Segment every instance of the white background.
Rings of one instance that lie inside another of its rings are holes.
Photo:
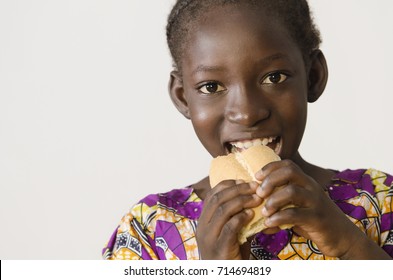
[[[168,280],[178,279],[199,280],[236,280],[261,279],[278,280],[292,278],[300,272],[307,271],[301,275],[301,280],[312,280],[323,275],[332,279],[375,279],[375,269],[358,269],[367,265],[371,262],[359,260],[343,261],[314,261],[303,262],[299,261],[285,262],[280,262],[273,260],[266,260],[262,262],[249,260],[238,261],[224,260],[203,260],[195,262],[185,261],[171,261],[151,260],[132,262],[106,262],[93,260],[89,261],[75,261],[65,260],[55,261],[7,260],[2,262],[1,273],[2,279],[11,280],[27,279],[32,280],[63,280],[76,279],[115,280],[119,279]],[[372,261],[372,265],[377,265],[379,275],[391,275],[391,268],[386,261]],[[173,275],[178,273],[183,271],[183,275]]]
[[[193,183],[207,174],[210,157],[196,139],[190,123],[180,115],[172,105],[167,92],[167,83],[171,62],[165,41],[165,23],[173,0],[34,0],[0,0],[0,259],[99,259],[101,249],[128,208],[143,196],[155,192],[165,191]],[[329,83],[324,95],[317,103],[310,105],[309,122],[301,149],[302,155],[311,162],[325,167],[337,169],[372,167],[393,173],[391,161],[393,154],[391,120],[393,65],[393,2],[388,0],[369,1],[363,0],[312,0],[310,3],[324,40],[322,48],[327,58],[330,71]]]

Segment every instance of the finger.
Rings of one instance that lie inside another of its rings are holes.
[[[258,188],[258,184],[255,182],[246,183],[242,181],[227,180],[221,182],[208,193],[205,199],[205,201],[209,201],[215,194],[223,192],[223,191],[228,192],[228,194],[238,195],[247,194],[251,194],[255,193],[256,189]]]
[[[307,208],[299,208],[288,208],[277,212],[270,216],[265,219],[265,225],[268,227],[279,227],[283,225],[288,225],[288,224],[300,226],[307,224],[311,225],[316,223],[315,215],[313,215],[312,210]]]
[[[255,193],[257,187],[256,183],[252,184],[244,183],[237,185],[232,181],[224,181],[212,190],[207,196],[204,202],[204,208],[202,214],[205,219],[210,220],[212,216],[219,206],[227,202],[232,200],[237,197],[240,197],[244,195],[251,195]]]
[[[289,184],[291,185],[286,185],[279,188],[265,200],[264,208],[263,206],[262,210],[262,214],[267,217],[272,215],[282,209],[286,207],[296,207],[307,208],[311,206],[312,204],[311,200],[312,196],[310,192],[302,187],[294,184]]]
[[[219,192],[223,190],[224,189],[237,185],[236,181],[234,180],[225,180],[221,182],[216,186],[209,191],[208,195],[209,197],[209,194]]]
[[[226,180],[221,182],[215,187],[208,192],[205,199],[204,200],[204,205],[203,210],[200,217],[200,223],[203,223],[203,221],[210,222],[212,216],[215,210],[218,206],[218,202],[224,199],[226,197],[222,198],[222,193],[225,189],[232,188],[236,186],[236,182],[233,180]],[[237,191],[241,192],[241,190],[237,190]]]
[[[256,191],[257,195],[263,198],[267,197],[272,194],[275,190],[275,188],[291,183],[295,183],[299,185],[305,185],[304,179],[306,175],[302,171],[300,168],[291,161],[287,160],[279,162],[275,162],[267,169],[262,169],[263,174],[264,175],[258,178],[263,178],[259,188]]]
[[[269,228],[265,228],[265,229],[261,231],[265,234],[269,234],[268,235],[274,234],[282,230],[278,227],[272,227],[274,228],[267,227]]]
[[[240,231],[247,223],[251,221],[254,215],[254,212],[250,209],[246,209],[242,211],[231,217],[225,224],[222,228],[219,238],[220,242],[220,246],[222,246],[222,248],[229,248],[235,244],[238,244],[238,235]]]
[[[260,170],[255,174],[255,178],[260,181],[263,181],[267,175],[268,174],[273,171],[282,167],[285,161],[283,160],[281,161],[277,161],[271,162],[267,164]]]
[[[262,200],[258,196],[254,195],[241,195],[243,196],[238,196],[227,202],[218,206],[214,213],[214,214],[209,222],[209,224],[214,231],[221,231],[227,222],[233,217],[242,212],[246,209],[255,207],[261,204]]]

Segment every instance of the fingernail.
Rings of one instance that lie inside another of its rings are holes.
[[[263,184],[261,184],[256,190],[256,194],[261,197],[265,196],[264,195]]]
[[[268,216],[269,214],[266,208],[267,207],[263,207],[261,211],[263,216]]]
[[[262,181],[264,178],[264,173],[263,169],[259,170],[255,175],[256,179],[259,179],[257,180]]]

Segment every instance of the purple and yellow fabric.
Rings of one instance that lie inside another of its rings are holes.
[[[203,202],[196,194],[192,188],[188,187],[161,194],[150,195],[143,199],[130,210],[122,219],[102,253],[104,259],[147,260],[153,259],[170,260],[198,260],[200,256],[195,235],[199,217],[203,207]],[[347,170],[337,173],[332,182],[327,188],[328,195],[345,214],[356,225],[375,242],[393,257],[393,176],[373,169],[361,169],[357,170]],[[251,254],[254,259],[333,259],[322,254],[313,242],[295,234],[292,230],[288,229],[270,235],[261,233],[257,234],[251,244]]]

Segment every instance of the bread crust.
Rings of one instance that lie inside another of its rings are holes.
[[[225,156],[220,156],[212,160],[209,175],[211,188],[214,188],[219,183],[225,180],[242,180],[246,182],[256,181],[256,182],[261,183],[255,178],[255,174],[266,165],[271,162],[280,160],[280,158],[273,150],[266,146],[260,145],[258,146],[253,146],[239,153],[232,153]],[[261,213],[261,210],[264,204],[263,202],[261,205],[252,209],[254,212],[254,217],[246,226],[242,228],[238,236],[239,243],[242,244],[246,242],[247,238],[265,229],[264,218]]]

